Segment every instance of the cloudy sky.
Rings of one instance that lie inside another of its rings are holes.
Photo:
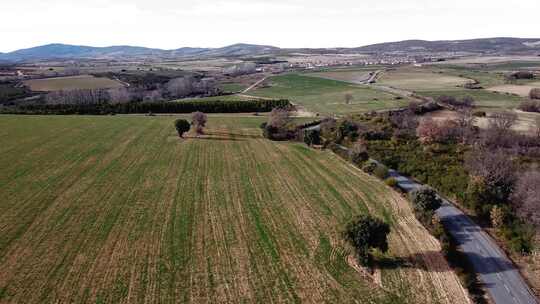
[[[48,43],[63,43],[98,46],[119,45],[134,45],[170,49],[186,46],[218,47],[240,42],[273,45],[283,47],[350,47],[382,42],[410,39],[425,39],[430,40],[476,38],[502,36],[509,37],[540,38],[540,18],[540,0],[371,0],[226,0],[0,0],[0,53]]]

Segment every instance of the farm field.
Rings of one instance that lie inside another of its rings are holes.
[[[346,69],[342,70],[332,70],[321,72],[317,72],[306,74],[306,75],[319,77],[327,79],[342,81],[354,83],[358,83],[366,80],[370,78],[370,72],[374,72],[374,69]]]
[[[446,90],[463,85],[471,81],[470,79],[448,75],[442,73],[438,73],[429,69],[421,68],[406,67],[404,68],[400,68],[393,70],[385,71],[379,78],[378,83],[384,85],[392,87],[414,91],[429,90]]]
[[[262,138],[258,126],[262,121],[260,117],[210,116],[207,136],[179,141],[172,126],[175,116],[119,116],[114,117],[70,116],[1,116],[0,124],[0,302],[15,303],[248,303],[252,302],[275,303],[291,302],[332,303],[468,303],[465,292],[440,253],[440,245],[414,218],[408,203],[397,193],[329,152],[317,151],[295,143],[275,143]],[[376,272],[374,283],[348,264],[349,250],[339,235],[342,225],[361,212],[381,217],[392,226],[388,259]],[[406,262],[400,267],[391,266],[394,259]]]
[[[375,90],[365,86],[356,85],[344,82],[316,77],[298,74],[287,74],[289,75],[275,76],[266,81],[267,86],[261,86],[248,93],[251,95],[273,98],[285,98],[296,104],[300,104],[310,111],[326,114],[347,114],[399,107],[407,104],[407,100],[398,100],[392,94]],[[345,94],[351,94],[353,98],[350,104],[345,104]]]
[[[38,91],[43,92],[48,91],[71,90],[83,89],[116,88],[123,87],[123,84],[117,81],[103,77],[96,77],[89,75],[79,75],[81,76],[59,77],[55,78],[39,79],[30,80],[23,82],[33,91]]]
[[[498,92],[513,94],[525,97],[529,96],[529,92],[533,89],[536,88],[540,88],[540,82],[532,82],[526,85],[513,85],[511,84],[492,87],[487,90]]]

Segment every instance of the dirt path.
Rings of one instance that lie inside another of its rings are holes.
[[[265,77],[258,81],[253,84],[241,92],[243,94],[248,92],[253,89],[266,80],[269,76],[265,76]]]

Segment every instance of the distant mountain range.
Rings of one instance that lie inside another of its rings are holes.
[[[267,55],[272,55],[297,52],[318,54],[323,53],[407,53],[411,54],[420,53],[453,52],[496,53],[535,53],[540,52],[540,39],[506,38],[489,38],[481,39],[445,41],[435,41],[413,40],[377,44],[355,48],[283,49],[272,46],[245,44],[236,44],[220,48],[198,48],[186,47],[173,50],[168,50],[131,46],[92,47],[61,44],[52,44],[14,51],[9,53],[0,53],[0,60],[17,62],[62,59],[115,59],[119,60],[126,59],[162,58],[211,57],[241,57]]]

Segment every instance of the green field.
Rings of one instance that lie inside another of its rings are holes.
[[[298,143],[275,143],[262,138],[258,127],[262,118],[210,115],[208,134],[200,138],[178,139],[172,126],[175,116],[113,116],[0,116],[0,302],[5,303],[307,303],[467,303],[463,290],[441,254],[439,243],[415,220],[409,205],[399,194],[330,153],[312,150]],[[349,250],[338,235],[342,225],[355,215],[369,212],[382,218],[392,225],[389,259],[376,273],[374,283],[348,264]],[[395,258],[406,261],[408,266],[396,267],[390,262]]]
[[[24,84],[28,86],[33,91],[45,92],[46,91],[75,90],[80,89],[99,89],[118,88],[123,87],[123,84],[115,80],[103,77],[96,77],[89,75],[82,75],[78,76],[62,77],[42,79],[36,79],[25,81]]]
[[[356,85],[344,82],[305,75],[297,74],[286,74],[288,75],[274,76],[269,80],[270,87],[260,87],[248,93],[251,95],[274,98],[285,98],[294,103],[302,105],[310,111],[325,114],[345,114],[362,112],[390,108],[394,108],[405,105],[407,101],[401,100],[396,100],[394,95],[372,89],[366,86]],[[350,94],[354,97],[350,104],[345,104],[345,94]]]
[[[471,81],[470,79],[448,75],[426,68],[420,68],[407,67],[403,68],[399,68],[394,70],[385,71],[379,78],[377,82],[382,85],[413,91],[432,90],[445,90],[455,88]]]

